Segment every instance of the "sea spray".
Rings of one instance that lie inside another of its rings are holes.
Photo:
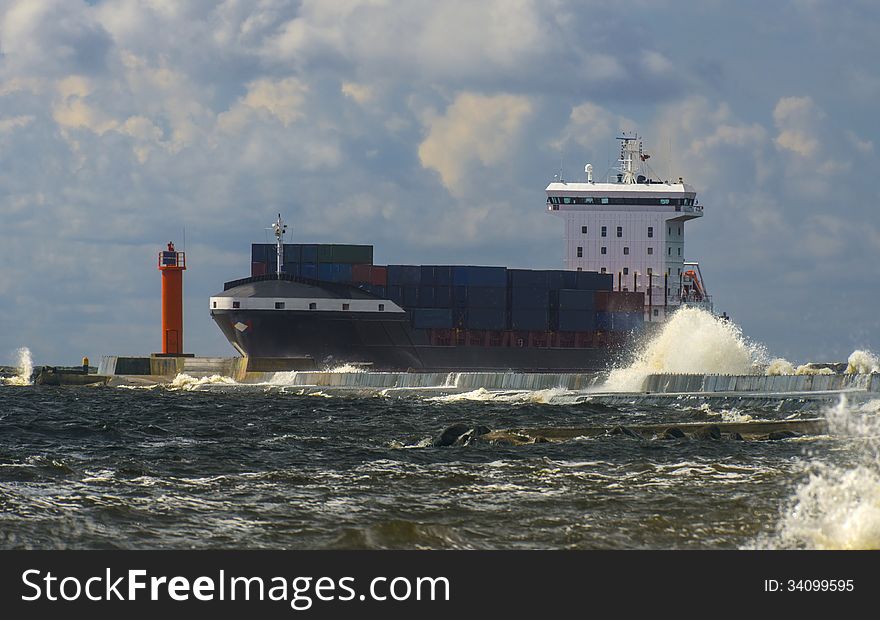
[[[766,369],[766,375],[770,376],[791,375],[795,374],[795,368],[793,364],[784,358],[776,358],[771,360]]]
[[[9,378],[0,379],[4,384],[20,386],[30,385],[33,372],[33,364],[31,352],[27,347],[21,347],[16,351],[17,359],[16,365],[18,372],[16,376]]]
[[[838,404],[825,413],[830,434],[850,443],[855,458],[847,464],[818,461],[809,463],[809,478],[797,488],[787,507],[776,536],[767,546],[787,548],[834,549],[880,549],[880,441],[880,420],[877,400],[854,408],[843,396]]]
[[[880,361],[877,356],[870,352],[865,350],[856,350],[848,357],[848,364],[845,372],[852,374],[863,374],[880,372]]]
[[[738,326],[701,309],[693,307],[685,307],[676,311],[656,336],[647,343],[630,366],[612,370],[602,390],[617,392],[637,392],[643,389],[644,380],[651,374],[664,373],[731,374],[739,375],[752,374],[767,365],[765,348],[746,339]]]

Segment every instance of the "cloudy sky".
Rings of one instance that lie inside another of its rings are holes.
[[[880,5],[867,1],[637,1],[621,3],[554,0],[300,0],[118,0],[0,0],[0,363],[8,363],[19,346],[29,346],[37,362],[76,363],[83,354],[143,354],[160,349],[158,252],[166,241],[186,242],[186,349],[203,355],[234,354],[208,316],[208,298],[224,281],[248,275],[250,243],[267,240],[266,228],[279,211],[292,223],[294,241],[374,243],[377,262],[455,262],[549,268],[562,267],[562,222],[545,214],[543,189],[561,167],[573,179],[588,161],[606,169],[619,129],[641,132],[655,170],[695,184],[707,215],[688,226],[687,259],[699,260],[718,309],[727,311],[751,337],[793,361],[845,358],[857,346],[880,350],[880,234],[877,100],[880,96],[876,43]]]

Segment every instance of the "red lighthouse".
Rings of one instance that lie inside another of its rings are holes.
[[[169,241],[167,250],[159,252],[158,265],[162,280],[162,354],[183,354],[183,272],[186,268],[185,253],[176,251],[173,243]]]

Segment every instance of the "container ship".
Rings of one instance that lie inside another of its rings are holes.
[[[591,164],[585,167],[586,179],[575,183],[557,178],[546,187],[546,211],[563,218],[565,225],[565,270],[510,269],[502,266],[374,264],[372,245],[316,244],[285,244],[286,227],[280,217],[274,224],[275,244],[252,244],[251,277],[226,282],[223,292],[210,298],[210,313],[233,347],[243,356],[296,361],[299,368],[322,368],[354,363],[378,370],[450,370],[596,371],[606,369],[621,349],[683,305],[712,306],[697,263],[684,260],[684,223],[704,215],[693,188],[686,183],[654,180],[637,135],[623,135],[618,164],[603,182],[593,182]]]

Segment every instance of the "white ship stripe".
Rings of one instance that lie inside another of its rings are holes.
[[[222,296],[224,297],[211,297],[209,305],[212,310],[266,310],[289,311],[321,311],[405,313],[405,310],[390,300],[382,299],[353,299],[331,298],[298,298],[247,297],[239,298]],[[280,308],[275,304],[284,304]]]

